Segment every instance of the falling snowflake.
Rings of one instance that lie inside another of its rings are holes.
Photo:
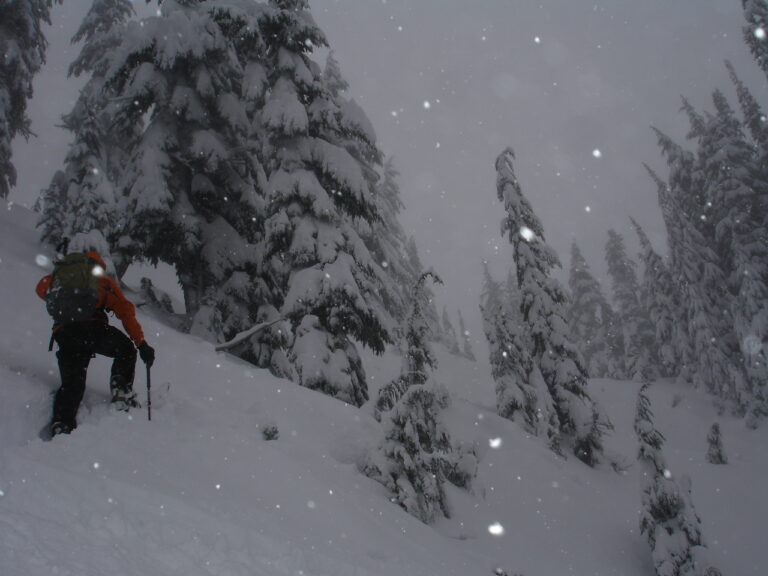
[[[590,206],[586,206],[585,209],[586,212],[589,213],[591,212],[591,208]]]
[[[593,157],[598,159],[602,157],[602,152],[598,149],[594,149],[592,153]]]
[[[492,448],[497,449],[501,447],[502,443],[502,439],[497,437],[498,438],[495,438],[489,439],[489,446]]]
[[[664,477],[668,479],[672,478],[672,474],[670,470],[669,469],[665,469],[663,472]]]
[[[497,523],[491,524],[488,528],[488,530],[491,535],[497,536],[501,536],[505,533],[504,528],[500,523],[496,522]]]
[[[92,270],[92,275],[95,276],[99,277],[104,275],[106,273],[105,272],[104,268],[99,265],[96,265]]]
[[[532,241],[535,237],[535,233],[529,228],[525,226],[522,226],[519,232],[523,239],[528,242]]]
[[[51,261],[49,258],[44,255],[40,254],[38,254],[35,259],[36,264],[40,267],[45,268],[51,265]]]
[[[307,503],[307,507],[310,509],[314,509],[316,508],[316,504],[314,501],[310,500]]]
[[[763,27],[759,27],[755,29],[754,34],[755,37],[760,40],[764,40],[766,37],[766,32],[764,28]]]
[[[93,468],[96,470],[98,470],[100,467],[100,463],[98,462],[94,462],[93,464]]]
[[[426,109],[427,110],[431,108],[431,103],[428,101],[424,101],[423,105],[424,109]]]

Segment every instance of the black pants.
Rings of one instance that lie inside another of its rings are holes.
[[[133,385],[137,352],[130,338],[118,329],[104,322],[96,320],[66,324],[55,332],[54,337],[59,347],[57,355],[61,379],[61,386],[55,396],[52,421],[65,423],[72,428],[76,428],[76,415],[85,390],[87,370],[91,358],[96,354],[102,355],[114,359],[111,370],[110,386],[129,392]]]

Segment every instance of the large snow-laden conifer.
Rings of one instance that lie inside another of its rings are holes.
[[[45,62],[47,42],[42,29],[44,23],[50,24],[50,10],[55,0],[6,0],[0,3],[0,52],[3,56],[0,60],[0,198],[7,198],[11,189],[16,183],[16,171],[11,160],[12,154],[12,140],[18,135],[29,137],[32,133],[26,111],[27,101],[33,96],[33,79]]]
[[[119,242],[120,238],[118,197],[120,192],[115,187],[132,145],[137,140],[141,125],[127,125],[118,131],[114,125],[114,96],[105,85],[105,78],[109,65],[109,58],[120,42],[126,21],[135,14],[131,0],[95,0],[72,41],[82,43],[81,51],[70,67],[68,74],[78,76],[89,73],[90,78],[81,91],[72,111],[63,117],[63,126],[75,136],[68,151],[63,172],[55,175],[51,184],[42,194],[42,212],[40,223],[43,240],[55,246],[65,237],[72,238],[77,235],[90,235],[96,231],[105,241],[100,253],[104,257],[114,261],[120,277],[130,263],[129,259],[120,257]]]
[[[374,147],[373,142],[350,144],[349,140],[359,136],[360,125],[338,110],[340,105],[318,66],[308,57],[314,48],[326,45],[325,37],[312,18],[306,0],[273,0],[268,6],[260,26],[268,46],[264,62],[266,88],[264,104],[257,116],[266,140],[262,152],[268,177],[264,272],[274,290],[268,306],[288,319],[295,333],[287,349],[293,377],[303,386],[318,390],[358,406],[368,399],[366,379],[355,347],[357,342],[380,353],[388,339],[388,316],[380,300],[383,272],[359,234],[360,219],[369,223],[376,219],[375,180],[370,171]],[[261,350],[262,364],[274,368],[284,350]]]
[[[568,322],[575,341],[584,359],[586,369],[590,377],[607,377],[609,373],[609,358],[611,354],[609,335],[614,314],[603,294],[601,286],[591,273],[590,268],[575,241],[571,250],[571,265],[569,275],[569,284],[571,299],[568,311]]]
[[[242,96],[246,93],[241,41],[260,48],[260,37],[252,31],[264,7],[259,4],[165,0],[160,15],[129,24],[109,70],[108,85],[122,105],[117,114],[117,126],[132,126],[146,121],[141,137],[134,147],[122,178],[124,229],[119,248],[132,257],[154,262],[163,261],[176,267],[193,331],[213,338],[228,337],[253,325],[255,302],[264,301],[259,283],[247,281],[257,276],[260,257],[255,247],[259,220],[262,210],[260,168],[254,155],[249,153],[250,118]]]
[[[708,246],[701,233],[685,216],[676,201],[674,189],[659,187],[660,205],[668,207],[671,220],[669,225],[674,229],[675,247],[670,247],[675,255],[673,262],[674,279],[680,290],[680,300],[685,312],[685,321],[694,360],[691,369],[691,377],[695,385],[703,384],[712,393],[724,401],[732,403],[738,410],[743,411],[751,399],[730,320],[729,310],[722,307],[722,295],[727,289],[723,272],[720,268],[716,254]]]
[[[631,219],[640,243],[640,260],[643,266],[643,278],[639,288],[639,300],[641,308],[647,313],[653,328],[655,337],[655,346],[658,356],[660,376],[668,377],[677,375],[679,360],[677,356],[674,338],[677,323],[681,321],[679,297],[677,288],[673,281],[672,276],[664,260],[654,249],[644,230],[635,220]]]
[[[608,273],[612,280],[613,298],[616,305],[621,325],[624,347],[624,371],[627,377],[637,379],[646,374],[651,378],[654,374],[657,360],[655,351],[653,330],[645,310],[641,308],[639,300],[639,287],[635,270],[635,263],[627,255],[623,237],[611,228],[608,232],[608,240],[606,244],[605,253]]]
[[[506,290],[491,276],[487,263],[484,263],[484,282],[481,297],[481,310],[484,330],[489,348],[491,371],[495,383],[497,412],[501,417],[520,422],[528,432],[546,437],[551,448],[559,453],[559,423],[551,396],[538,366],[534,362],[530,352],[531,343],[519,320],[521,316],[519,299],[510,299]]]
[[[514,248],[514,257],[519,287],[522,293],[522,310],[524,329],[528,332],[532,342],[531,354],[534,364],[538,366],[553,400],[563,448],[569,448],[585,463],[593,465],[602,458],[602,437],[605,429],[610,425],[597,404],[590,398],[586,389],[587,377],[582,358],[573,342],[566,319],[567,295],[559,283],[550,276],[552,269],[560,265],[556,252],[545,242],[543,228],[528,201],[523,195],[513,168],[514,152],[508,147],[496,160],[498,199],[503,202],[507,215],[502,221],[502,234],[507,235]],[[542,413],[541,418],[549,420],[551,415]]]
[[[475,472],[476,461],[454,451],[447,431],[441,421],[440,412],[449,406],[450,399],[446,390],[431,380],[431,372],[437,364],[428,342],[430,329],[423,308],[427,300],[424,285],[429,276],[439,283],[440,279],[431,272],[425,272],[414,284],[411,291],[412,296],[403,331],[405,352],[400,376],[381,390],[377,407],[384,429],[384,438],[377,450],[369,454],[362,468],[365,474],[383,484],[392,495],[391,500],[425,523],[430,523],[440,516],[449,516],[450,512],[443,484],[448,481],[460,486],[468,486]]]
[[[713,205],[716,249],[732,298],[723,301],[730,304],[733,320],[733,327],[748,378],[751,391],[756,397],[751,403],[753,407],[768,414],[768,406],[759,407],[768,382],[768,365],[764,343],[768,340],[768,239],[767,219],[764,210],[768,193],[768,183],[765,179],[765,167],[760,165],[753,146],[747,142],[738,120],[721,92],[716,91],[713,96],[716,112],[711,118],[700,144],[700,156],[707,175],[706,191],[708,202]]]
[[[720,574],[714,568],[706,564],[705,553],[701,531],[701,522],[692,504],[690,478],[682,477],[679,482],[667,466],[663,453],[664,436],[655,428],[649,399],[647,395],[648,383],[640,389],[638,395],[634,428],[639,444],[638,458],[642,467],[642,507],[640,521],[640,531],[645,535],[651,549],[656,576],[698,576],[704,574]]]

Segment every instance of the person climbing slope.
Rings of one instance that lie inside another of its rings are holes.
[[[47,310],[54,320],[51,348],[54,340],[58,345],[57,355],[61,381],[61,385],[55,396],[49,432],[51,436],[69,433],[77,427],[76,415],[85,390],[87,370],[91,358],[99,354],[113,359],[110,381],[111,400],[114,407],[122,411],[138,405],[133,387],[137,350],[143,362],[151,367],[155,357],[154,349],[146,342],[142,329],[135,316],[135,307],[123,294],[117,282],[106,274],[106,263],[96,251],[68,254],[54,264],[53,273],[42,278],[35,289],[38,296],[46,301]],[[107,314],[111,310],[121,321],[127,335],[109,323]]]

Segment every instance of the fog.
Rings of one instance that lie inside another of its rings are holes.
[[[503,210],[496,197],[494,160],[507,145],[516,149],[518,179],[545,227],[547,241],[557,250],[567,272],[571,242],[576,240],[605,288],[603,248],[609,227],[624,233],[633,254],[636,243],[627,217],[636,217],[660,251],[664,249],[665,234],[655,195],[655,187],[641,164],[646,162],[667,174],[649,126],[654,125],[683,142],[687,128],[687,117],[679,112],[681,95],[687,96],[698,110],[711,109],[711,92],[719,87],[735,102],[734,91],[722,61],[728,59],[763,103],[767,85],[742,40],[743,13],[739,0],[648,0],[638,1],[526,0],[312,0],[312,12],[322,28],[350,86],[349,93],[366,111],[378,134],[380,147],[395,159],[404,203],[403,224],[416,239],[425,265],[433,266],[446,283],[438,292],[438,307],[461,308],[471,332],[481,334],[478,306],[483,259],[489,261],[496,276],[504,277],[511,263],[511,248],[498,229]],[[62,114],[70,110],[82,82],[66,78],[66,69],[78,51],[68,43],[91,2],[74,0],[54,9],[47,65],[37,79],[29,113],[36,138],[15,141],[13,160],[19,171],[18,184],[8,200],[31,206],[63,161],[69,136],[56,126]],[[147,15],[157,8],[136,0],[137,10]]]

